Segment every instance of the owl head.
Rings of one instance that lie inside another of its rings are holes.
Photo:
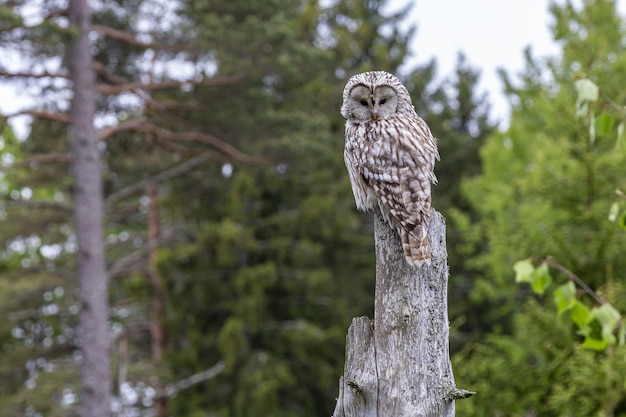
[[[397,114],[415,113],[408,91],[395,75],[382,71],[373,71],[358,74],[350,78],[343,91],[343,103],[341,107],[341,113],[343,117],[351,121],[362,122],[383,120]]]

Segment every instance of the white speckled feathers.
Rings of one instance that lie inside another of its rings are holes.
[[[394,75],[379,71],[357,74],[349,80],[344,90],[341,113],[346,119],[346,140],[344,156],[351,182],[356,204],[359,210],[368,211],[378,206],[385,219],[398,230],[403,246],[404,256],[410,265],[430,264],[430,246],[428,238],[428,227],[431,209],[431,183],[437,182],[434,173],[435,159],[439,158],[436,143],[427,125],[415,112],[408,91]]]

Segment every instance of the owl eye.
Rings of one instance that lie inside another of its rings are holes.
[[[381,100],[380,100],[379,104],[382,105],[384,105],[385,104],[387,100],[385,98]]]
[[[367,101],[363,100],[361,100],[360,103],[361,105],[366,106],[368,105]]]

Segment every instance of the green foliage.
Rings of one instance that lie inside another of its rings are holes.
[[[558,310],[557,314],[560,315],[565,311],[572,310],[572,320],[579,326],[585,323],[586,316],[584,311],[577,311],[576,306],[579,304],[576,299],[576,291],[574,283],[571,280],[566,283],[556,288],[554,292],[554,300]]]
[[[536,268],[532,266],[530,260],[525,260],[523,261],[518,261],[513,267],[516,274],[515,281],[519,283],[524,282],[529,283],[535,293],[542,295],[544,291],[552,282],[552,278],[545,263]]]
[[[36,123],[32,124],[32,141],[27,144],[18,141],[8,124],[3,123],[0,138],[0,155],[3,162],[14,162],[19,168],[0,172],[0,235],[3,239],[3,249],[0,253],[0,313],[4,317],[0,329],[0,414],[8,416],[39,412],[54,416],[66,415],[59,402],[51,402],[50,398],[63,398],[64,392],[69,395],[74,392],[78,365],[70,359],[60,370],[56,365],[71,356],[75,346],[78,305],[76,297],[67,285],[66,268],[71,267],[73,254],[64,196],[63,181],[55,182],[51,175],[56,169],[32,164],[20,169],[18,165],[34,151],[39,153],[44,147],[40,128],[44,125],[51,127],[54,123]]]
[[[571,61],[553,62],[543,68],[553,79],[542,84],[539,77],[542,69],[528,54],[527,73],[522,87],[515,87],[506,79],[514,107],[509,129],[491,136],[481,151],[483,170],[481,175],[463,184],[465,194],[482,217],[479,229],[470,232],[469,236],[475,236],[477,245],[484,239],[489,247],[473,261],[473,266],[493,278],[477,284],[472,295],[474,299],[483,301],[494,300],[494,291],[509,301],[514,297],[515,288],[509,284],[510,265],[520,259],[531,255],[540,256],[550,255],[573,267],[583,276],[596,276],[593,271],[620,271],[625,267],[620,252],[624,240],[605,219],[612,203],[610,196],[623,180],[619,169],[625,162],[626,154],[614,152],[615,141],[598,135],[593,145],[589,139],[589,124],[585,117],[576,119],[571,87],[574,75],[569,68]],[[615,97],[622,97],[623,93],[617,88],[624,73],[615,71],[606,93]],[[608,66],[618,68],[624,63],[620,60],[604,65],[602,73],[606,79]],[[589,59],[588,48],[580,50],[578,60]],[[601,35],[591,34],[588,43],[597,38]],[[620,51],[622,45],[613,45],[613,51]]]
[[[337,381],[343,367],[345,335],[351,317],[371,311],[374,265],[372,228],[366,217],[356,213],[343,160],[343,123],[337,109],[347,74],[374,68],[395,71],[404,57],[389,60],[389,50],[401,54],[405,45],[398,25],[401,16],[386,18],[381,15],[382,2],[358,2],[350,9],[345,2],[334,2],[325,10],[315,3],[284,0],[265,5],[260,13],[251,2],[187,2],[181,12],[189,26],[201,28],[194,41],[210,50],[220,75],[247,73],[244,81],[236,85],[197,88],[185,98],[199,104],[198,108],[181,110],[177,116],[196,123],[248,153],[262,155],[268,162],[260,167],[226,162],[206,164],[200,176],[176,178],[162,202],[164,217],[170,222],[183,222],[181,237],[160,252],[159,266],[169,298],[165,323],[168,335],[167,364],[177,377],[194,374],[223,359],[227,367],[222,375],[191,388],[169,401],[169,413],[188,416],[200,409],[222,416],[308,416],[328,414],[333,409]],[[325,31],[309,33],[303,29],[325,24]],[[367,36],[352,36],[352,29]]]
[[[343,125],[338,109],[345,80],[353,73],[376,68],[396,72],[403,62],[414,28],[405,26],[406,11],[384,15],[385,1],[181,1],[168,27],[138,25],[140,18],[155,3],[131,1],[97,3],[96,23],[151,39],[163,49],[150,51],[157,62],[185,60],[199,77],[237,76],[237,83],[210,83],[150,91],[142,107],[108,94],[100,100],[100,114],[128,123],[135,116],[174,133],[203,132],[264,161],[249,166],[184,135],[173,140],[130,129],[108,138],[103,149],[107,213],[107,252],[110,265],[114,372],[135,388],[170,385],[224,362],[224,371],[167,399],[168,416],[318,416],[332,411],[344,358],[345,333],[351,317],[371,313],[374,270],[372,226],[368,216],[356,214],[342,157]],[[434,61],[401,74],[418,110],[438,138],[442,161],[435,167],[440,182],[434,189],[434,206],[448,218],[448,247],[451,270],[450,307],[454,369],[458,385],[478,391],[480,395],[458,403],[459,416],[505,415],[618,415],[626,413],[623,318],[616,312],[625,311],[623,278],[626,219],[623,191],[624,125],[619,103],[623,103],[626,67],[621,22],[611,2],[596,0],[577,11],[571,3],[553,6],[555,36],[565,48],[562,59],[536,60],[529,51],[520,86],[504,79],[514,110],[507,130],[495,131],[486,98],[476,91],[480,73],[460,54],[454,74],[439,84]],[[17,141],[3,120],[1,152],[19,163],[0,177],[2,200],[0,230],[6,248],[0,256],[0,310],[7,319],[0,326],[0,409],[12,415],[38,411],[50,415],[71,415],[75,401],[62,408],[56,399],[71,399],[76,390],[75,330],[78,302],[73,295],[74,245],[69,210],[72,185],[65,162],[43,163],[28,158],[50,154],[61,156],[68,150],[64,124],[56,120],[36,120],[26,141]],[[93,39],[99,82],[112,85],[145,77],[146,48],[100,34]],[[26,55],[41,58],[64,53],[63,15],[51,10],[52,20],[32,31],[14,31],[22,17],[8,6],[0,7],[1,39],[15,41]],[[564,283],[549,264],[524,261],[515,264],[516,279],[539,295],[531,298],[512,282],[511,265],[524,258],[551,254],[588,279],[606,303],[595,303],[568,281]],[[158,183],[156,198],[137,185],[150,181],[210,148],[212,158]],[[148,262],[147,205],[157,202],[162,233],[152,264]],[[46,86],[40,93],[42,108],[53,111],[65,109],[56,86]],[[160,323],[166,332],[163,361],[155,360],[149,327]],[[151,310],[159,292],[148,279],[155,264],[166,307],[157,318]],[[149,79],[177,77],[154,68]]]
[[[302,163],[292,163],[291,158],[285,159],[286,172],[280,174],[275,167],[260,168],[236,166],[233,176],[214,179],[212,186],[219,180],[223,189],[221,202],[205,209],[222,220],[209,222],[201,217],[189,222],[188,236],[197,236],[194,243],[174,245],[169,251],[161,251],[161,268],[167,284],[170,303],[167,322],[170,337],[168,362],[181,375],[197,372],[221,359],[225,360],[227,367],[224,375],[193,389],[169,404],[177,414],[186,414],[197,407],[210,407],[226,415],[316,415],[331,409],[338,376],[342,366],[346,324],[353,315],[366,314],[371,300],[365,296],[372,280],[371,237],[367,229],[361,231],[344,183],[332,183],[329,178],[345,169],[340,158],[326,163],[324,172],[313,172],[300,156],[306,154],[309,162],[323,161],[327,151],[316,142],[306,143],[306,148],[300,152],[301,143],[281,150],[283,158],[295,155]]]
[[[576,81],[574,85],[578,93],[577,102],[576,100],[577,115],[580,117],[587,116],[589,109],[589,103],[598,101],[599,95],[599,89],[597,85],[587,78],[583,78]]]
[[[474,389],[479,393],[469,400],[457,401],[456,406],[458,415],[469,416],[528,415],[551,416],[589,416],[624,415],[626,364],[623,360],[626,350],[625,346],[611,346],[605,354],[573,344],[571,340],[571,323],[567,317],[557,318],[556,312],[530,298],[514,318],[510,335],[491,333],[481,343],[468,343],[460,353],[453,357],[453,366],[457,385]]]
[[[614,333],[618,334],[621,346],[626,338],[626,327],[620,313],[613,307],[598,297],[581,279],[549,259],[536,268],[532,266],[531,259],[519,261],[513,266],[516,273],[516,282],[526,282],[530,283],[534,292],[541,295],[552,279],[542,279],[542,277],[550,278],[547,265],[551,263],[561,270],[568,273],[570,279],[575,279],[591,295],[600,302],[601,306],[590,309],[575,297],[575,291],[572,281],[558,288],[555,292],[555,301],[558,307],[558,314],[568,310],[579,329],[578,333],[585,337],[582,347],[600,350],[605,349],[609,344],[614,345],[617,339]],[[574,83],[577,94],[576,104],[578,117],[587,118],[589,126],[589,144],[594,145],[597,136],[605,137],[612,133],[612,127],[615,121],[615,117],[607,111],[603,111],[597,118],[594,111],[588,105],[597,103],[600,98],[600,89],[594,82],[587,78],[581,78]],[[626,112],[606,96],[603,101],[607,102],[606,108],[620,116],[622,125],[626,120]],[[620,216],[619,202],[615,202],[610,206],[608,218],[610,222],[616,222]],[[617,132],[618,139],[622,132]],[[618,189],[618,196],[621,194]]]
[[[412,5],[408,3],[403,10],[399,10],[393,14],[384,15],[382,11],[389,2],[386,0],[372,0],[368,1],[336,1],[324,15],[323,23],[330,28],[332,34],[322,41],[328,45],[333,52],[336,69],[344,75],[348,75],[374,69],[395,72],[407,56],[407,45],[415,30],[415,26],[410,26],[405,30],[406,24],[405,18]]]
[[[626,204],[623,203],[626,201],[626,195],[619,189],[616,190],[617,197],[617,201],[613,202],[610,207],[608,216],[608,220],[613,223],[617,223],[625,232],[626,230]]]
[[[623,415],[626,411],[626,390],[624,378],[624,321],[619,312],[625,310],[623,293],[626,235],[617,224],[623,212],[623,199],[614,192],[624,188],[623,168],[626,163],[626,156],[621,147],[626,59],[623,42],[624,26],[611,0],[585,1],[579,9],[571,3],[550,6],[554,19],[554,37],[563,47],[563,56],[538,60],[527,50],[526,68],[516,85],[503,73],[503,80],[513,108],[508,128],[489,137],[480,151],[483,172],[462,184],[463,192],[478,215],[477,220],[462,214],[457,220],[464,228],[463,239],[469,251],[475,250],[478,255],[464,265],[478,273],[470,295],[470,304],[480,312],[477,319],[487,331],[481,340],[468,346],[453,358],[458,385],[480,393],[470,401],[458,402],[458,414],[473,416],[498,415],[530,415],[553,416],[584,415]]]
[[[626,325],[620,313],[610,304],[601,299],[576,276],[560,265],[549,259],[540,263],[538,267],[534,266],[531,259],[515,262],[514,267],[516,275],[515,280],[519,283],[525,282],[530,284],[533,291],[539,295],[543,295],[544,291],[551,285],[552,279],[549,269],[550,264],[562,271],[566,272],[570,281],[554,289],[554,301],[556,305],[558,315],[569,312],[570,317],[578,329],[577,333],[585,337],[581,347],[599,350],[603,350],[609,345],[615,345],[617,341],[616,334],[619,339],[619,345],[623,347],[626,336]],[[585,303],[577,297],[574,280],[582,285],[583,289],[591,296],[601,302],[600,306],[589,309]]]

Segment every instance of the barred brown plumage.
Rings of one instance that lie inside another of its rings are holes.
[[[344,158],[348,171],[357,208],[363,211],[370,211],[378,206],[382,215],[389,224],[397,229],[401,240],[405,258],[409,264],[418,266],[431,263],[428,230],[431,208],[431,183],[437,183],[434,171],[435,160],[439,158],[436,142],[428,127],[415,111],[408,91],[398,78],[389,73],[381,71],[371,71],[352,76],[344,88],[341,113],[346,120]]]

